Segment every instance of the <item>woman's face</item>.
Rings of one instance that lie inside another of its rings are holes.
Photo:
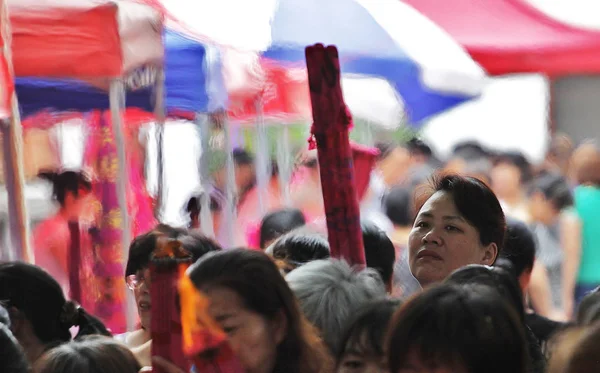
[[[538,222],[545,224],[549,224],[557,213],[553,207],[552,203],[544,197],[543,193],[539,192],[534,192],[529,199],[529,213],[533,221]]]
[[[212,318],[217,321],[223,330],[227,333],[229,342],[244,369],[249,373],[271,373],[275,365],[277,354],[277,346],[283,341],[286,331],[285,322],[267,320],[263,316],[248,309],[243,300],[235,291],[225,287],[207,287],[202,290],[210,300],[209,313]]]
[[[150,320],[151,315],[150,278],[150,271],[147,267],[146,269],[140,270],[136,273],[137,285],[134,289],[134,294],[140,320],[142,327],[146,330],[150,330],[151,325]]]
[[[428,199],[419,212],[409,235],[409,262],[412,273],[423,287],[439,282],[446,278],[450,273],[459,268],[471,264],[492,265],[497,255],[497,247],[493,243],[486,246],[481,245],[479,233],[457,210],[450,193],[439,190]]]

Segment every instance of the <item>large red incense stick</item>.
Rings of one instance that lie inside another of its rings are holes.
[[[189,370],[189,363],[183,352],[183,337],[178,295],[178,285],[179,273],[186,270],[192,262],[192,255],[184,249],[179,241],[169,239],[165,237],[160,237],[157,244],[157,248],[152,255],[150,266],[150,275],[151,283],[150,290],[152,302],[151,327],[152,347],[152,356],[159,356],[171,362],[187,373]],[[153,373],[164,373],[163,368],[153,365]]]
[[[320,44],[307,47],[305,51],[312,108],[313,120],[312,133],[316,141],[327,224],[329,242],[332,256],[344,258],[354,265],[366,265],[360,222],[359,208],[355,186],[351,148],[349,140],[349,130],[352,125],[352,118],[344,102],[340,79],[340,70],[338,52],[335,46],[324,47]]]
[[[80,276],[82,263],[81,250],[81,233],[79,223],[78,221],[69,221],[68,224],[70,238],[68,262],[70,299],[82,304],[82,299],[81,278]]]

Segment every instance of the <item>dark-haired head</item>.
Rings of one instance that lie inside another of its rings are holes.
[[[209,297],[211,303],[210,314],[228,334],[230,344],[246,370],[253,371],[259,367],[274,372],[319,372],[328,364],[325,349],[310,326],[305,320],[293,294],[274,262],[265,253],[244,249],[233,249],[225,251],[208,254],[195,263],[188,271],[189,277],[197,288]]]
[[[394,225],[398,227],[408,227],[412,224],[414,212],[413,210],[411,190],[403,186],[396,186],[389,191],[384,198],[383,202],[387,216]]]
[[[266,215],[262,220],[260,228],[260,248],[265,249],[278,238],[287,233],[306,224],[306,220],[303,214],[299,209],[291,208],[287,208],[272,212]]]
[[[282,261],[284,273],[286,273],[302,265],[315,260],[325,259],[330,257],[329,243],[327,239],[324,235],[305,229],[300,228],[285,235],[279,239],[267,249],[267,253],[271,254],[275,260]]]
[[[129,255],[126,268],[125,276],[128,285],[134,292],[142,326],[144,328],[149,328],[150,324],[150,308],[151,304],[150,293],[150,288],[147,283],[150,275],[149,270],[149,265],[152,253],[156,250],[159,239],[163,237],[181,242],[184,249],[191,253],[194,262],[208,252],[221,250],[221,248],[216,242],[197,233],[178,228],[174,228],[165,224],[160,224],[151,231],[137,237],[133,241],[130,246]]]
[[[55,172],[45,171],[38,174],[39,177],[52,183],[53,187],[53,195],[61,207],[65,208],[77,202],[81,198],[91,193],[92,185],[89,177],[82,172],[71,171]]]
[[[27,351],[27,346],[46,349],[71,340],[70,328],[74,326],[80,327],[76,339],[86,335],[94,334],[111,335],[100,321],[87,313],[84,309],[65,299],[60,284],[41,268],[21,262],[9,262],[0,264],[0,298],[9,311],[13,331],[15,336],[25,348],[29,359],[34,361],[38,356],[32,356],[32,351]]]
[[[465,161],[474,161],[487,158],[491,156],[490,152],[486,149],[479,143],[474,141],[465,141],[467,142],[462,142],[455,145],[452,151],[452,158],[459,158]]]
[[[337,355],[336,360],[337,372],[342,373],[351,372],[355,373],[368,372],[386,371],[385,356],[385,337],[388,330],[388,326],[392,316],[401,303],[397,300],[386,299],[370,302],[364,306],[357,312],[355,317],[348,323],[342,335],[341,344],[342,348]]]
[[[522,325],[514,310],[489,286],[474,286],[468,289],[454,285],[444,284],[427,290],[408,301],[394,315],[388,336],[387,353],[389,367],[391,373],[401,372],[412,367],[413,371],[422,371],[428,369],[438,369],[445,372],[496,373],[525,373],[527,369],[527,357],[526,342]]]
[[[534,179],[530,188],[529,208],[529,212],[533,220],[545,224],[551,224],[563,210],[573,205],[573,196],[569,185],[566,179],[561,174],[547,173]]]
[[[497,291],[502,298],[513,307],[522,322],[524,322],[525,314],[523,295],[510,263],[503,262],[503,259],[499,259],[496,266],[470,265],[459,269],[452,273],[444,282],[461,286],[482,285],[489,286]]]
[[[453,271],[468,264],[493,265],[504,243],[505,227],[505,217],[499,202],[495,195],[484,183],[477,179],[455,175],[435,176],[428,189],[418,195],[418,213],[409,236],[409,260],[412,273],[423,287],[441,281]]]
[[[37,361],[34,367],[34,373],[78,373],[82,372],[99,373],[138,373],[141,367],[132,352],[125,346],[115,340],[110,338],[94,336],[62,345],[49,351]]]
[[[377,270],[386,286],[387,290],[391,293],[392,287],[392,280],[394,268],[394,264],[396,260],[395,250],[395,246],[385,232],[373,223],[362,219],[361,225],[363,241],[367,267]]]
[[[522,291],[527,288],[534,264],[536,252],[536,241],[534,235],[525,223],[508,217],[506,234],[504,246],[500,254],[501,257],[511,262],[515,273],[519,280]]]
[[[0,371],[12,373],[29,373],[29,367],[24,352],[18,342],[14,337],[10,329],[10,323],[8,317],[8,312],[4,308],[0,306]]]

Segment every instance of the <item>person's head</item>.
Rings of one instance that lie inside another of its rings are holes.
[[[391,294],[392,288],[392,282],[395,260],[396,262],[396,253],[395,246],[385,232],[373,223],[362,219],[361,225],[363,241],[367,266],[378,271],[387,289]]]
[[[410,227],[412,223],[414,211],[413,212],[412,195],[410,189],[403,186],[395,186],[385,195],[383,203],[387,217],[397,227]]]
[[[252,154],[246,150],[239,148],[235,148],[232,153],[235,166],[235,178],[237,190],[242,194],[253,186],[255,181],[255,175],[254,158]]]
[[[408,149],[398,144],[389,142],[390,143],[380,143],[376,144],[379,154],[376,167],[379,170],[384,181],[388,186],[392,186],[401,182],[405,175],[411,164],[411,157]]]
[[[576,149],[572,156],[570,168],[571,175],[579,185],[589,185],[600,186],[600,150],[594,143],[584,143]]]
[[[592,324],[600,321],[600,287],[597,287],[583,298],[577,309],[576,320],[579,325],[583,326]]]
[[[343,328],[351,316],[366,302],[383,298],[386,294],[385,287],[378,272],[369,268],[362,270],[352,267],[344,261],[335,259],[314,261],[296,269],[288,274],[286,278],[291,288],[299,301],[304,314],[321,332],[322,336],[332,353],[336,354],[342,346],[340,339]]]
[[[337,355],[336,359],[337,373],[383,373],[387,372],[387,366],[384,345],[389,323],[394,313],[400,304],[400,300],[394,300],[386,299],[367,303],[363,306],[346,326],[342,334],[341,343],[342,348]]]
[[[200,215],[202,208],[202,198],[209,198],[209,209],[213,215],[218,214],[221,209],[221,207],[216,199],[212,196],[207,195],[203,192],[198,195],[191,196],[186,205],[185,212],[189,217],[189,223],[188,225],[190,229],[196,229],[201,227]]]
[[[598,370],[598,357],[600,354],[600,323],[597,323],[587,326],[568,329],[556,336],[556,349],[553,353],[549,362],[548,373],[572,373],[595,372]]]
[[[270,245],[280,237],[289,232],[306,224],[306,220],[303,214],[299,209],[291,208],[286,208],[269,213],[263,218],[260,227],[260,248],[264,249]]]
[[[33,368],[33,373],[79,373],[83,372],[90,373],[139,373],[141,366],[133,354],[126,346],[111,338],[96,336],[92,336],[81,340],[67,343],[46,352],[36,363]]]
[[[100,321],[72,302],[66,300],[59,283],[40,267],[20,262],[9,262],[0,264],[0,299],[9,311],[11,323],[11,330],[24,349],[30,361],[34,361],[39,355],[40,351],[71,340],[70,328],[74,326],[80,327],[76,338],[91,334],[111,335]]]
[[[500,296],[509,304],[512,306],[518,315],[520,320],[524,322],[525,314],[525,309],[523,295],[518,282],[515,276],[510,262],[503,265],[499,265],[503,259],[500,259],[496,266],[470,265],[459,269],[452,273],[445,281],[445,283],[452,284],[469,288],[475,285],[483,285],[488,286],[497,291]]]
[[[92,189],[92,184],[88,176],[82,172],[70,171],[64,171],[62,172],[41,172],[38,176],[42,179],[49,181],[53,186],[53,198],[59,203],[60,207],[70,215],[77,218],[82,212]]]
[[[547,165],[561,173],[566,174],[568,171],[569,160],[574,149],[574,145],[571,139],[565,134],[555,134],[551,140],[549,148],[547,152],[546,161]]]
[[[276,241],[267,248],[266,252],[271,255],[281,267],[283,273],[288,273],[294,269],[315,260],[326,259],[330,257],[330,249],[328,240],[324,235],[310,230],[301,228],[285,235]]]
[[[183,248],[191,254],[194,261],[209,252],[221,250],[220,246],[212,240],[194,232],[189,232],[183,229],[174,228],[166,225],[160,224],[151,231],[136,237],[132,242],[130,246],[128,259],[126,267],[125,278],[129,288],[134,292],[139,315],[142,328],[146,329],[150,328],[151,305],[152,301],[150,295],[150,283],[151,283],[149,266],[152,254],[156,250],[159,239],[163,237],[181,242]]]
[[[508,218],[505,241],[504,245],[499,256],[511,262],[512,266],[517,277],[522,291],[525,292],[528,288],[535,260],[537,245],[534,235],[525,223],[515,219]]]
[[[489,160],[490,154],[482,145],[476,142],[468,141],[457,144],[453,149],[444,170],[448,171],[447,172],[459,174],[465,174],[467,164],[474,162]]]
[[[503,245],[505,230],[505,217],[499,202],[493,192],[482,182],[473,178],[454,175],[434,177],[426,193],[419,197],[418,212],[409,236],[408,246],[409,252],[409,262],[412,274],[424,287],[441,281],[453,271],[468,264],[493,265]]]
[[[491,177],[492,187],[495,193],[501,198],[510,198],[516,196],[521,192],[521,188],[530,180],[532,171],[530,164],[523,154],[519,152],[505,152],[495,156],[494,166],[491,173]]]
[[[8,317],[8,312],[0,305],[0,371],[14,373],[29,373],[29,365],[22,349],[10,330],[10,321]]]
[[[424,141],[416,137],[411,139],[406,143],[405,147],[409,150],[413,163],[421,164],[429,162],[433,156],[432,149]]]
[[[494,289],[482,285],[466,288],[454,285],[446,284],[431,288],[416,296],[401,306],[394,316],[390,325],[386,352],[390,373],[406,373],[410,372],[429,373],[525,373],[528,363],[525,337],[522,324],[515,312],[498,294]]]
[[[492,162],[487,158],[482,158],[477,160],[466,161],[464,169],[462,173],[464,176],[468,176],[476,178],[482,181],[487,185],[491,185],[491,178],[490,176],[492,168]]]
[[[243,249],[233,249],[205,255],[188,270],[189,276],[194,285],[210,299],[210,305],[208,310],[212,318],[217,321],[228,336],[231,347],[247,372],[251,373],[292,372],[316,372],[327,363],[322,344],[303,316],[292,292],[273,261],[265,254],[259,251]]]
[[[550,224],[557,218],[561,211],[568,207],[574,205],[573,196],[568,183],[566,179],[559,174],[546,173],[533,180],[530,190],[529,207],[529,213],[533,221],[545,224]]]

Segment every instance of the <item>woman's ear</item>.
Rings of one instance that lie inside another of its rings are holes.
[[[286,316],[283,310],[280,310],[272,322],[272,331],[275,341],[277,345],[282,342],[287,334],[288,330],[288,321]]]
[[[8,310],[10,321],[10,329],[12,333],[16,336],[20,333],[23,328],[24,320],[25,322],[23,313],[16,308],[11,306]]]
[[[499,252],[497,244],[492,242],[493,243],[491,243],[484,247],[483,252],[482,262],[481,264],[490,266],[493,265],[497,258]]]

